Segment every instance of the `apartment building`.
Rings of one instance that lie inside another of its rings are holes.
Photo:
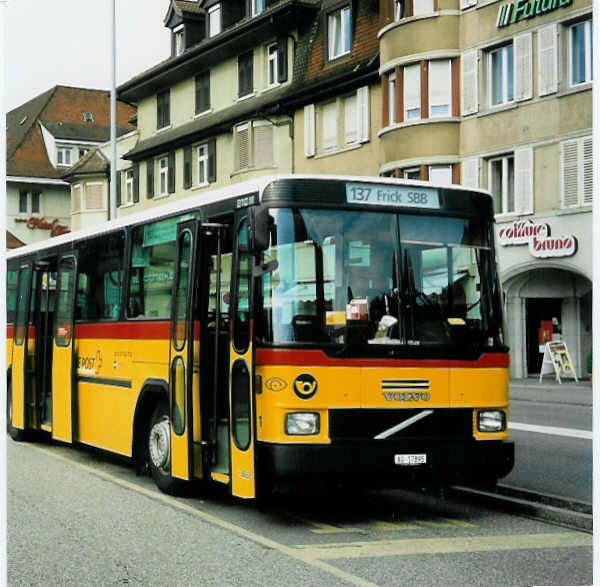
[[[110,136],[110,99],[107,91],[57,85],[7,113],[6,119],[7,133],[7,226],[9,247],[32,243],[69,231],[71,227],[72,202],[70,185],[62,176],[75,164]],[[94,212],[103,212],[106,219],[108,197],[105,183],[92,185],[83,204]],[[127,104],[119,103],[117,111],[117,130],[120,135],[135,129],[128,121],[135,114],[135,110]]]
[[[591,305],[592,103],[592,6],[590,0],[517,0],[513,3],[483,0],[302,0],[217,2],[171,0],[166,6],[165,26],[171,28],[171,57],[121,85],[118,97],[138,107],[138,142],[125,155],[119,182],[119,215],[258,175],[276,173],[334,173],[395,176],[490,189],[494,199],[498,236],[498,256],[506,298],[507,340],[511,347],[511,375],[518,378],[539,371],[548,321],[556,320],[581,376],[591,341]]]

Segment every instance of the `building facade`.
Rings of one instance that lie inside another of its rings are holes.
[[[64,178],[64,174],[83,157],[110,137],[110,102],[108,91],[70,87],[58,85],[7,113],[7,231],[18,240],[10,242],[30,244],[71,230],[71,218],[72,206],[70,185]],[[120,102],[117,109],[117,125],[119,135],[135,129],[128,121],[135,113],[135,108]],[[106,210],[106,200],[94,196],[89,199],[90,205]]]
[[[539,371],[548,321],[557,323],[576,364],[577,375],[584,374],[585,357],[591,345],[591,249],[592,160],[591,145],[592,113],[592,6],[590,0],[518,0],[512,3],[484,0],[298,0],[231,2],[170,0],[164,22],[172,31],[171,57],[120,86],[118,97],[138,107],[138,141],[123,157],[119,179],[119,215],[265,173],[333,173],[405,177],[489,189],[494,199],[498,236],[498,257],[505,294],[507,341],[511,348],[511,376],[520,378]]]

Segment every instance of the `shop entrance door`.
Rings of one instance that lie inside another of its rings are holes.
[[[526,301],[527,329],[527,363],[528,373],[538,375],[540,371],[543,357],[543,349],[540,353],[541,346],[547,341],[552,330],[551,323],[553,318],[557,318],[560,325],[561,321],[561,311],[562,299],[556,298],[528,298]],[[548,333],[545,339],[544,332]]]

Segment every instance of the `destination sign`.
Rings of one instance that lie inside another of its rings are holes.
[[[399,186],[380,184],[356,183],[346,183],[346,203],[372,205],[383,205],[401,207],[412,207],[436,209],[440,209],[438,190],[434,188],[415,186]]]

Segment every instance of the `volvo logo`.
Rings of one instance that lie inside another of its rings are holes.
[[[413,401],[415,402],[422,401],[426,402],[430,400],[430,393],[426,392],[383,392],[382,394],[387,402],[395,401],[396,402],[409,402]]]
[[[317,387],[318,387],[316,379],[312,375],[307,373],[304,373],[297,376],[294,381],[294,391],[297,396],[302,399],[308,399],[314,396],[317,391]]]

